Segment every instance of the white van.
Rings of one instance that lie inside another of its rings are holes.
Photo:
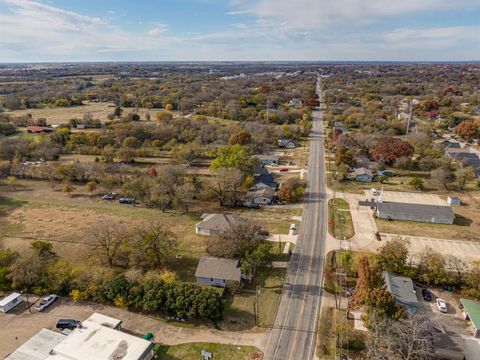
[[[15,292],[6,297],[0,301],[0,312],[6,313],[15,307],[23,301],[22,296],[21,294]]]

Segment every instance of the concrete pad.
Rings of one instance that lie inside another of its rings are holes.
[[[429,194],[409,192],[387,191],[383,191],[383,201],[388,202],[395,202],[416,204],[437,205],[443,206],[448,205],[446,201],[435,194]],[[368,190],[364,191],[366,198],[371,198],[373,197]],[[381,190],[380,188],[376,190]],[[378,199],[378,195],[376,198]]]

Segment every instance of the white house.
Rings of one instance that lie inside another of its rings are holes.
[[[241,280],[241,271],[239,261],[238,259],[229,259],[207,256],[200,258],[195,275],[198,284],[220,287],[226,287],[230,284],[239,284]]]

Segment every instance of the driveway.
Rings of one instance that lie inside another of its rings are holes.
[[[422,308],[435,328],[435,346],[440,349],[445,354],[453,354],[458,355],[463,353],[467,360],[473,360],[478,359],[478,351],[480,351],[480,342],[471,336],[472,333],[468,322],[463,319],[462,314],[458,307],[458,300],[451,293],[438,289],[431,289],[434,300],[438,297],[445,299],[447,303],[448,309],[448,313],[442,313],[437,310],[435,301],[429,302],[425,302],[421,297],[421,292],[418,288],[417,296]]]
[[[415,256],[423,252],[426,247],[431,248],[443,255],[448,256],[452,255],[462,260],[467,264],[474,260],[480,259],[480,243],[468,241],[433,238],[381,233],[382,241],[377,241],[375,234],[378,230],[373,211],[367,206],[358,206],[358,200],[365,200],[365,196],[356,194],[345,193],[345,194],[338,195],[349,203],[355,234],[350,243],[350,249],[357,251],[369,251],[374,252],[387,241],[396,238],[401,238],[410,242],[409,250],[415,261]]]
[[[155,342],[170,345],[193,342],[208,342],[238,345],[251,345],[264,350],[268,333],[253,333],[225,332],[212,329],[196,329],[171,325],[148,316],[137,314],[121,308],[91,303],[74,303],[70,300],[60,299],[44,312],[38,313],[32,309],[31,315],[23,304],[6,314],[0,313],[0,359],[2,359],[34,335],[43,327],[54,331],[57,321],[61,318],[76,319],[82,321],[97,312],[119,319],[123,321],[122,328],[127,332],[142,336],[149,331],[153,333]]]

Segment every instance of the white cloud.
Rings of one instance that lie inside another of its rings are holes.
[[[148,35],[152,36],[156,36],[166,32],[167,30],[168,32],[168,25],[164,24],[157,24],[157,25],[148,31]]]
[[[396,17],[424,12],[428,15],[440,11],[461,9],[465,11],[475,8],[480,8],[480,2],[475,0],[395,0],[268,0],[234,0],[230,3],[240,12],[247,12],[264,19],[270,19],[283,22],[290,28],[312,30],[325,28],[330,26],[336,28],[352,28],[387,20],[387,18]]]
[[[220,31],[208,33],[188,32],[176,34],[164,23],[146,23],[142,26],[138,25],[140,19],[120,25],[115,13],[108,10],[104,16],[92,17],[30,0],[0,0],[9,10],[0,13],[0,61],[42,61],[137,60],[456,60],[480,58],[480,26],[426,26],[422,28],[393,26],[382,31],[369,25],[393,17],[425,11],[432,7],[445,10],[454,4],[446,0],[405,0],[393,3],[368,0],[294,0],[232,0],[232,15],[248,14]],[[474,6],[479,0],[458,0],[453,6]]]

